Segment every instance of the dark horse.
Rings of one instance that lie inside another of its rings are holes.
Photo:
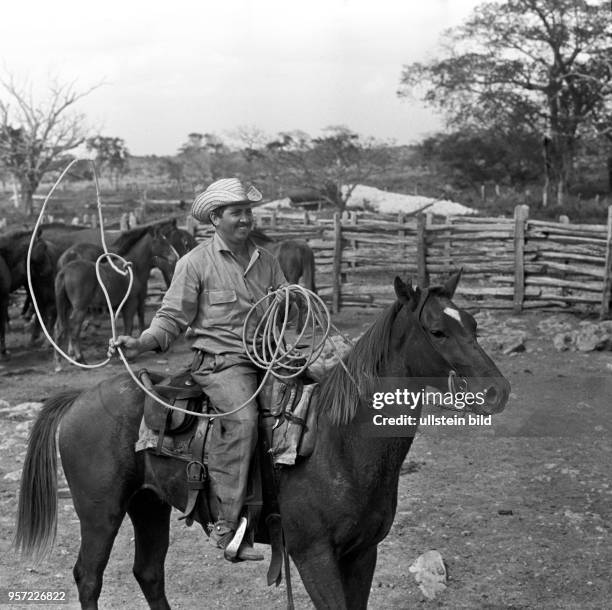
[[[32,235],[29,230],[16,230],[0,236],[0,358],[5,358],[7,354],[5,343],[5,331],[8,320],[8,305],[10,293],[20,288],[25,288],[29,295],[27,279],[27,255]],[[42,239],[39,233],[34,240],[31,256],[31,266],[32,282],[38,301],[41,314],[48,324],[53,324],[55,317],[55,302],[52,288],[55,269],[55,263],[54,252],[51,244]],[[32,340],[36,339],[36,333],[33,329]]]
[[[160,223],[160,231],[176,251],[178,256],[181,257],[194,248],[197,244],[195,237],[188,231],[178,227],[176,219],[174,219],[168,223]],[[160,269],[168,288],[173,274],[164,266],[162,260],[159,264],[155,265]]]
[[[68,355],[74,355],[76,361],[83,361],[80,343],[80,334],[82,325],[89,307],[106,307],[106,301],[97,279],[95,263],[89,260],[80,259],[71,261],[58,271],[55,281],[55,289],[58,318],[55,333],[55,340],[58,346],[66,334],[68,338]],[[140,331],[145,329],[144,311],[148,280],[155,257],[162,258],[172,270],[177,261],[175,252],[164,237],[153,227],[140,227],[123,233],[113,245],[115,252],[125,258],[132,265],[133,281],[129,296],[122,310],[122,315],[125,334],[131,334],[133,327],[133,318],[137,313]],[[113,307],[117,308],[129,288],[129,278],[115,271],[109,263],[100,264],[100,276],[109,294]],[[61,368],[58,354],[55,352],[56,370]]]
[[[312,250],[304,240],[289,240],[275,241],[259,229],[253,229],[250,235],[251,239],[258,245],[268,250],[277,258],[287,280],[292,284],[298,284],[301,277],[305,287],[316,293],[315,278],[315,265],[314,254]]]
[[[278,242],[272,239],[261,230],[256,228],[251,233],[251,239],[259,246],[268,250],[276,257],[287,280],[291,284],[298,284],[301,277],[304,286],[316,294],[315,275],[315,264],[314,253],[305,240],[285,240]],[[306,303],[301,299],[297,302],[298,310],[298,317],[296,325],[297,330],[302,330],[306,314]]]
[[[160,230],[181,257],[194,248],[197,244],[195,237],[188,231],[178,227],[176,219],[173,219],[171,222],[160,225]]]
[[[400,468],[412,443],[412,436],[376,438],[363,432],[363,424],[359,422],[358,405],[370,418],[374,412],[367,404],[382,377],[403,378],[409,389],[415,389],[419,377],[435,378],[432,382],[443,391],[455,371],[465,391],[487,393],[479,411],[486,414],[502,411],[509,395],[509,384],[476,341],[474,318],[450,303],[459,276],[454,276],[447,284],[421,292],[395,278],[396,302],[382,314],[344,359],[347,370],[337,365],[322,382],[318,403],[318,431],[312,456],[280,472],[279,504],[288,552],[295,563],[308,593],[318,609],[355,610],[366,609],[380,541],[388,534],[395,515]],[[56,432],[58,428],[61,460],[81,526],[81,546],[74,572],[82,608],[97,608],[103,574],[116,535],[127,511],[134,525],[136,549],[133,572],[151,608],[169,609],[164,586],[164,564],[168,546],[171,505],[184,510],[187,496],[183,461],[133,451],[143,413],[143,394],[125,373],[83,391],[69,391],[48,399],[32,429],[22,476],[15,544],[25,555],[41,555],[53,542],[57,524]],[[198,503],[196,520],[205,525],[211,518],[205,502]]]

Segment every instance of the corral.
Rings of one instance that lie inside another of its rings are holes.
[[[513,386],[507,410],[494,418],[490,426],[451,428],[423,427],[402,469],[397,514],[392,531],[381,545],[370,601],[370,608],[403,608],[422,603],[424,598],[408,568],[421,553],[434,548],[442,554],[449,572],[447,587],[430,605],[442,608],[599,608],[606,604],[611,592],[607,568],[610,563],[611,488],[608,473],[612,452],[608,414],[612,364],[610,352],[557,351],[552,342],[555,333],[579,330],[586,312],[557,313],[551,318],[529,311],[513,316],[514,291],[501,295],[504,308],[485,309],[476,300],[463,301],[476,313],[481,341]],[[58,542],[50,557],[38,567],[14,563],[9,550],[14,525],[15,499],[28,430],[39,402],[51,393],[66,387],[85,387],[119,370],[119,364],[91,373],[71,368],[68,374],[50,375],[51,352],[46,348],[30,349],[13,307],[12,359],[0,367],[3,430],[0,442],[0,477],[2,481],[2,571],[9,587],[66,589],[73,608],[78,606],[71,571],[78,542],[78,522],[67,493],[61,498]],[[284,608],[284,589],[267,589],[263,567],[227,565],[196,528],[189,529],[173,518],[167,567],[169,599],[175,608],[192,608],[204,603],[219,608]],[[370,324],[388,295],[371,290],[395,273],[418,275],[418,264],[397,265],[376,246],[376,254],[386,262],[373,268],[357,259],[340,264],[350,286],[351,261],[368,269],[355,284],[369,287],[371,298],[350,300],[345,291],[333,320],[345,334],[356,337]],[[145,608],[145,602],[130,574],[133,548],[131,526],[124,523],[107,569],[101,603],[104,608]],[[164,371],[178,369],[190,359],[187,343],[181,341],[167,354],[142,357],[141,365]],[[91,360],[102,359],[109,331],[107,322],[99,328],[91,328],[85,340]],[[523,352],[505,350],[504,335],[522,334]],[[427,269],[436,281],[462,257],[456,252],[443,267]],[[298,578],[296,597],[297,609],[311,606]],[[288,236],[286,228],[268,225],[261,223],[270,234]],[[592,311],[599,314],[602,293],[593,292]],[[324,294],[326,282],[325,262],[317,266]],[[514,263],[506,260],[508,277],[514,277]],[[573,300],[555,299],[557,311]],[[332,282],[327,282],[328,300],[332,303]],[[476,270],[499,277],[499,268],[486,271]],[[458,220],[439,225],[447,231]],[[510,228],[504,238],[515,244]]]

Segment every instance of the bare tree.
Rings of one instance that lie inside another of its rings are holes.
[[[85,142],[86,132],[84,116],[74,111],[74,105],[97,87],[81,91],[75,89],[74,83],[64,84],[54,81],[49,87],[47,99],[42,101],[36,100],[30,88],[17,85],[12,77],[0,80],[0,163],[12,176],[16,192],[16,204],[29,216],[33,211],[33,197],[43,178],[47,173],[56,169],[66,160],[66,154]]]
[[[318,138],[311,138],[306,133],[299,131],[280,133],[278,139],[267,144],[268,161],[274,169],[276,175],[285,177],[291,187],[314,193],[317,199],[342,211],[345,207],[356,186],[381,175],[387,171],[390,160],[389,144],[370,138],[365,138],[343,126],[330,126],[323,130],[325,134]]]

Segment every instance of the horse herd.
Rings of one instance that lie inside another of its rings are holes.
[[[31,230],[14,231],[0,235],[0,360],[8,357],[5,336],[7,326],[10,293],[25,287],[27,296],[21,312],[24,317],[33,317],[34,311],[27,279],[27,256],[31,240],[30,270],[35,302],[46,329],[54,329],[54,340],[60,347],[67,342],[67,355],[79,362],[84,362],[80,338],[84,322],[89,312],[97,308],[106,308],[106,297],[100,287],[99,278],[115,311],[130,288],[129,293],[121,310],[124,332],[130,335],[134,328],[134,317],[137,316],[139,330],[145,329],[145,304],[148,280],[153,267],[159,269],[168,286],[178,258],[193,248],[197,243],[193,235],[177,227],[176,220],[145,225],[125,231],[106,231],[104,235],[109,252],[122,257],[132,269],[132,283],[130,287],[128,275],[117,257],[104,261],[96,267],[96,261],[103,253],[102,240],[99,230],[57,223],[43,224],[33,239]],[[294,240],[276,242],[257,228],[253,233],[255,243],[273,252],[277,256],[289,283],[297,283],[302,275],[305,286],[315,292],[314,273],[314,255],[306,242]],[[37,342],[41,329],[36,321],[32,326],[31,343]],[[59,356],[56,352],[55,369],[61,369]]]

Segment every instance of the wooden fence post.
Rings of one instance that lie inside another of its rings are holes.
[[[406,234],[405,230],[401,227],[405,224],[405,215],[401,210],[398,214],[397,221],[401,228],[398,231],[398,236],[401,241],[400,249],[402,262],[406,263],[406,242],[405,238]]]
[[[425,215],[421,213],[417,217],[417,233],[416,237],[417,255],[417,280],[418,286],[422,289],[429,286],[429,278],[427,270],[427,246],[426,242],[427,234],[426,228],[427,220]]]
[[[128,213],[123,213],[120,218],[120,230],[123,231],[127,231],[129,228],[129,217]]]
[[[334,215],[334,251],[332,277],[333,286],[332,287],[332,313],[339,313],[341,306],[341,273],[342,251],[342,231],[341,216],[337,211]]]
[[[600,319],[603,319],[609,316],[610,310],[610,300],[612,296],[612,206],[608,207],[607,231],[606,248],[604,273],[601,308],[600,309]]]
[[[525,294],[524,250],[526,226],[529,215],[529,206],[525,205],[516,205],[514,212],[514,276],[514,292],[513,309],[514,313],[521,313]]]

